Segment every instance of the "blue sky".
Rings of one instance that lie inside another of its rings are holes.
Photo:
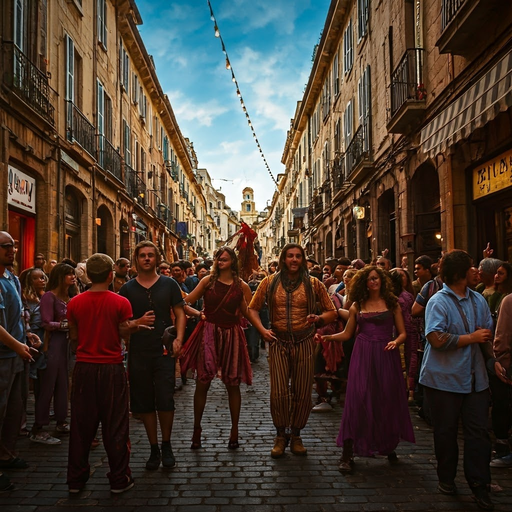
[[[168,95],[183,135],[193,142],[201,168],[206,168],[214,180],[213,184],[225,194],[227,203],[234,210],[240,211],[243,188],[250,186],[255,190],[256,210],[263,210],[273,194],[275,188],[257,147],[236,93],[236,88],[226,67],[220,40],[214,36],[214,24],[211,19],[207,0],[138,0],[137,4],[143,20],[139,28],[148,52],[153,56],[163,91]],[[287,132],[298,101],[302,98],[312,65],[313,46],[318,43],[331,0],[210,0],[223,40],[245,104],[264,154],[275,177],[284,170],[281,160]]]

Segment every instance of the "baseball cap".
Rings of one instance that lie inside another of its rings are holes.
[[[88,274],[98,275],[104,273],[104,272],[113,270],[114,265],[114,261],[108,255],[100,253],[96,253],[86,260],[86,270]]]

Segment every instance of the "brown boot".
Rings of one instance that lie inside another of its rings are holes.
[[[278,458],[283,457],[286,446],[286,438],[283,436],[277,436],[274,440],[274,446],[272,450],[271,451],[271,457],[274,458]]]
[[[306,456],[307,454],[307,450],[303,445],[301,437],[296,435],[292,435],[291,440],[290,449],[293,454],[300,456]]]

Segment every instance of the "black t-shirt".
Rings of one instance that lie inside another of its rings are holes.
[[[162,342],[161,338],[166,327],[172,325],[170,313],[173,306],[184,304],[180,288],[174,279],[161,275],[157,281],[150,288],[146,288],[139,284],[137,280],[133,279],[129,281],[121,287],[119,294],[127,298],[130,302],[132,307],[134,319],[141,318],[147,311],[154,310],[156,318],[153,331],[143,330],[132,334],[130,340],[130,353],[142,353],[146,354],[153,353],[156,355],[162,353]]]

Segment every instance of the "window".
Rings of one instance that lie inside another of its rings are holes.
[[[105,49],[107,46],[107,19],[106,4],[107,4],[106,0],[97,0],[97,26],[98,40],[103,46]]]
[[[123,120],[123,135],[124,155],[125,162],[130,168],[132,164],[131,149],[131,131],[129,126],[125,120]]]
[[[366,120],[369,116],[371,111],[370,94],[370,66],[367,66],[364,71],[363,75],[359,81],[358,88],[358,103],[359,125],[365,124]]]
[[[369,4],[370,0],[357,0],[358,14],[358,39],[360,40],[366,35],[368,30],[369,10]]]
[[[339,52],[336,52],[334,59],[333,66],[332,74],[333,78],[333,84],[334,96],[337,97],[340,91],[340,86],[339,65]]]
[[[119,65],[120,69],[120,78],[121,86],[125,92],[128,92],[129,80],[129,57],[123,45],[122,40],[120,40],[120,61]]]
[[[139,102],[139,84],[137,75],[134,72],[132,75],[132,101],[136,106]]]
[[[98,110],[97,115],[97,130],[99,135],[104,135],[105,125],[104,118],[105,120],[105,104],[104,99],[105,95],[104,92],[104,88],[101,82],[97,80],[97,106]],[[103,144],[103,140],[104,139],[100,138],[100,144]]]
[[[27,10],[25,0],[15,0],[14,25],[14,42],[19,49],[23,52],[25,51],[25,15]]]
[[[163,158],[166,163],[169,161],[169,140],[167,136],[165,136],[163,142]]]
[[[66,100],[72,102],[74,101],[74,43],[72,39],[67,35],[66,36],[66,95]]]
[[[341,152],[341,128],[340,130],[341,121],[342,120],[338,119],[335,124],[334,139],[334,150],[336,155],[339,155]]]
[[[353,135],[353,102],[351,99],[347,104],[344,116],[344,129],[345,151],[349,145]]]
[[[248,204],[246,206],[246,212],[251,212],[251,206],[252,205]]]
[[[353,32],[352,19],[350,19],[347,27],[344,33],[343,47],[344,51],[344,72],[345,74],[349,73],[352,68],[354,59],[353,52]]]

